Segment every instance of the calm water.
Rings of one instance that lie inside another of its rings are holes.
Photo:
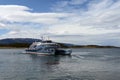
[[[25,50],[21,49],[0,49],[0,80],[120,80],[120,49],[74,49],[72,55],[70,56],[43,56],[37,55],[25,54],[21,53]]]

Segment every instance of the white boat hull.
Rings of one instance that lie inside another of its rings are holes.
[[[54,53],[48,53],[36,52],[30,52],[28,51],[29,52],[25,51],[27,52],[23,52],[27,54],[31,54],[42,55],[54,55]]]
[[[23,52],[27,54],[31,54],[44,55],[71,55],[72,51],[73,50],[67,49],[69,50],[60,49],[58,50],[53,51],[55,52],[46,52],[34,51],[29,51]]]

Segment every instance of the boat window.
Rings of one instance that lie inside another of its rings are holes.
[[[31,45],[30,48],[36,48],[36,45]]]
[[[33,48],[36,48],[36,45],[34,45]]]

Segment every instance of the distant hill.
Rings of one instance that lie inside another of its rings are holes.
[[[0,47],[29,47],[33,42],[37,42],[42,41],[40,39],[26,38],[8,38],[4,39],[1,39],[0,42]],[[73,46],[73,44],[66,43],[62,43],[54,42],[57,43],[62,47],[67,48]]]
[[[1,39],[0,42],[0,47],[6,47],[4,48],[9,47],[21,48],[24,47],[29,47],[33,42],[37,42],[42,41],[40,39],[26,38],[8,38],[6,39]],[[54,42],[57,43],[62,47],[65,48],[118,48],[120,47],[110,46],[106,46],[92,45],[76,45],[68,43],[64,43]]]
[[[6,39],[1,39],[0,42],[0,47],[27,47],[31,44],[36,41],[36,42],[41,41],[40,39],[26,38],[8,38]]]
[[[6,39],[2,39],[0,40],[0,44],[7,44],[20,43],[31,43],[37,41],[42,41],[39,39],[27,38],[8,38]]]
[[[107,46],[95,45],[75,45],[71,47],[74,48],[120,48],[120,47],[112,46]]]
[[[74,44],[67,43],[63,43],[55,42],[58,44],[62,47],[66,48],[70,48],[74,46]]]

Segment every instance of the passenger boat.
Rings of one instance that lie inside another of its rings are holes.
[[[26,53],[31,54],[35,54],[48,55],[69,55],[73,52],[72,51],[71,49],[65,49],[61,48],[59,44],[56,43],[51,41],[52,40],[44,40],[40,42],[34,42],[29,46],[30,47],[26,49],[25,52]]]

